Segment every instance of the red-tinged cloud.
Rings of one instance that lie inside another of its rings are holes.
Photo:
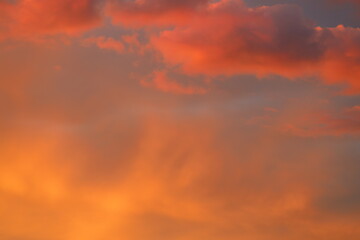
[[[360,85],[360,28],[346,28],[342,26],[334,28],[324,28],[318,27],[312,22],[305,18],[300,9],[294,5],[276,5],[268,7],[250,8],[245,7],[237,0],[224,0],[219,2],[209,5],[206,11],[193,18],[188,24],[174,25],[174,29],[163,31],[160,35],[152,37],[152,43],[162,54],[166,63],[181,65],[184,71],[190,74],[221,75],[254,74],[260,77],[273,74],[291,78],[311,76],[319,76],[325,82],[331,84],[344,84],[348,86],[347,93],[360,93]]]
[[[133,26],[137,27],[147,25],[147,26],[162,25],[171,25],[175,23],[178,24],[189,20],[189,19],[195,11],[206,7],[210,0],[138,0],[134,1],[120,0],[110,0],[107,5],[107,12],[112,17],[114,22],[128,26]]]
[[[122,42],[110,37],[106,38],[106,37],[101,36],[99,37],[94,37],[86,39],[83,41],[84,45],[95,44],[98,48],[103,49],[110,50],[114,51],[118,53],[123,53],[124,49],[124,46]]]
[[[327,39],[328,43],[326,46],[326,50],[321,60],[321,67],[318,71],[323,77],[326,82],[333,83],[341,83],[343,82],[349,85],[347,92],[350,93],[359,93],[360,91],[360,28],[346,28],[342,26],[338,26],[337,28],[327,29],[323,29],[324,32],[329,31],[330,35]]]
[[[156,71],[151,75],[153,75],[150,80],[144,80],[140,82],[142,86],[149,87],[151,87],[159,90],[165,92],[177,94],[191,95],[198,94],[204,94],[208,91],[206,89],[201,87],[195,86],[185,86],[181,84],[175,80],[168,77],[167,73],[163,71]]]
[[[101,21],[102,21],[99,8],[100,0],[53,0],[49,1],[33,0],[20,0],[15,2],[2,3],[0,6],[0,13],[5,13],[4,17],[0,18],[0,34],[9,38],[33,38],[39,36],[61,34],[75,35],[79,33],[93,28],[100,25]]]

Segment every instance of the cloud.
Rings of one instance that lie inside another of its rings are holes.
[[[102,10],[117,23],[130,27],[157,27],[156,31],[147,31],[151,36],[151,45],[162,54],[165,64],[181,66],[186,74],[201,74],[214,76],[223,75],[253,74],[259,77],[276,74],[290,79],[314,76],[319,77],[327,84],[338,84],[348,87],[343,91],[347,94],[356,94],[360,92],[360,71],[358,67],[360,60],[360,29],[341,26],[330,28],[319,27],[305,17],[300,8],[295,5],[278,5],[249,8],[240,0],[223,0],[219,1],[199,0],[195,1],[143,0],[135,1],[113,0],[104,1],[100,0],[52,1],[22,0],[15,2],[2,2],[0,6],[0,38],[11,38],[33,40],[52,35],[64,34],[73,36],[101,25],[104,17]],[[105,39],[98,38],[96,44],[100,48],[122,52],[124,47],[133,52],[143,54],[145,48],[139,48],[139,40],[129,35],[121,42],[111,38]],[[172,27],[165,31],[164,26]]]
[[[0,12],[5,12],[5,17],[0,18],[0,33],[7,38],[12,38],[23,39],[34,38],[46,35],[53,35],[60,34],[75,35],[98,26],[101,24],[102,20],[99,7],[100,7],[101,0],[54,0],[50,1],[28,0],[21,0],[17,1],[1,3],[0,8]]]
[[[224,1],[212,4],[206,13],[192,19],[191,23],[183,25],[175,25],[174,29],[164,31],[158,36],[152,37],[152,43],[163,55],[165,62],[175,65],[181,65],[186,73],[192,74],[197,73],[212,75],[254,74],[260,77],[273,74],[279,75],[289,78],[312,76],[319,76],[325,82],[331,84],[335,83],[346,84],[348,93],[360,93],[360,71],[358,67],[360,62],[360,29],[340,26],[333,28],[320,28],[304,17],[300,9],[294,5],[276,5],[268,7],[250,8],[245,7],[236,0]]]

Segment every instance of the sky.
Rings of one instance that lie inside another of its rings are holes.
[[[0,240],[291,240],[360,240],[360,0],[42,0],[0,0]]]

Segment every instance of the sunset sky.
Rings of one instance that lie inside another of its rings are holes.
[[[360,240],[360,0],[0,0],[0,240]]]

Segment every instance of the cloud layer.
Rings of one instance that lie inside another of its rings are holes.
[[[260,77],[273,74],[279,75],[290,78],[317,76],[327,83],[335,83],[346,84],[348,93],[358,93],[360,89],[359,81],[360,77],[360,71],[358,67],[360,62],[360,29],[340,26],[333,28],[320,28],[304,17],[300,9],[292,5],[278,5],[269,7],[249,8],[245,7],[237,1],[222,1],[213,5],[202,15],[194,17],[190,23],[177,26],[172,30],[168,30],[152,38],[152,43],[163,55],[166,62],[175,65],[179,65],[189,74],[221,75],[254,74]]]
[[[170,1],[166,0],[148,1],[96,0],[52,1],[23,0],[15,2],[2,2],[0,6],[1,15],[0,24],[0,38],[35,39],[45,36],[60,34],[75,35],[98,26],[103,22],[103,18],[108,14],[114,22],[130,28],[134,27],[159,28],[150,34],[151,38],[150,44],[163,55],[165,63],[179,66],[188,74],[200,74],[212,76],[225,75],[253,74],[262,77],[274,74],[289,78],[318,77],[328,84],[341,84],[346,86],[345,93],[355,94],[360,92],[360,71],[358,67],[360,60],[360,29],[341,26],[333,28],[321,28],[305,17],[300,8],[288,4],[250,8],[240,0],[225,0],[213,2],[207,0],[187,1]],[[121,42],[116,43],[109,38],[105,40],[98,39],[97,46],[121,52]],[[161,27],[172,27],[166,31]]]

